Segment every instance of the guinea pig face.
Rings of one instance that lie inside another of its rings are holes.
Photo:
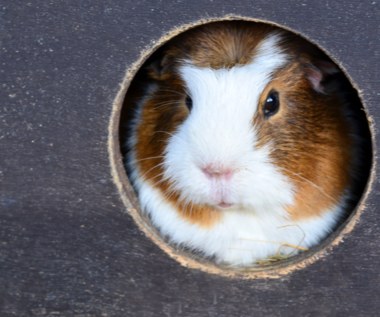
[[[352,170],[356,169],[354,157],[360,153],[353,132],[349,105],[336,82],[341,71],[321,51],[295,36],[268,25],[230,21],[197,28],[165,45],[150,58],[139,73],[125,101],[137,111],[132,115],[126,160],[129,176],[137,192],[141,208],[164,237],[174,244],[181,245],[222,262],[238,265],[249,265],[260,259],[280,253],[289,255],[316,244],[330,232],[344,211],[351,192]]]
[[[188,107],[188,116],[174,131],[168,141],[164,155],[164,175],[171,185],[171,190],[178,192],[180,200],[187,204],[207,205],[222,210],[234,209],[264,212],[283,213],[284,207],[293,203],[294,184],[282,171],[271,155],[275,145],[270,139],[263,142],[259,132],[277,116],[281,116],[280,92],[268,86],[276,72],[287,63],[287,55],[278,48],[279,36],[273,33],[263,41],[257,49],[250,63],[229,68],[212,69],[193,65],[191,61],[186,61],[180,66],[178,71],[185,88],[185,93],[180,101],[183,107]]]

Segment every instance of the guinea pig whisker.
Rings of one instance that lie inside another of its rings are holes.
[[[167,200],[171,200],[171,199],[173,196],[178,194],[177,189],[169,182],[169,185],[166,190],[162,193]],[[164,172],[161,173],[150,179],[151,181],[156,178],[159,177],[161,177],[162,178],[156,181],[152,183],[155,188],[156,186],[169,181],[164,175]],[[176,200],[177,202],[177,199]]]
[[[181,207],[184,207],[182,206],[180,201],[176,199],[172,200],[172,197],[175,195],[177,195],[177,191],[173,190],[169,191],[164,194],[164,198],[166,198],[166,200],[170,200],[174,205],[176,209],[181,210]],[[186,210],[186,208],[184,208],[182,209]]]
[[[182,140],[179,136],[174,134],[167,131],[155,131],[154,134],[159,133],[166,134],[174,138],[176,138],[180,140]]]
[[[165,156],[161,155],[159,156],[154,156],[148,157],[141,159],[134,159],[133,162],[134,164],[139,162],[148,160],[161,158],[165,158]]]
[[[161,108],[163,108],[167,106],[177,106],[178,102],[179,101],[165,101],[167,102],[163,102],[156,104],[156,106],[152,109],[157,110]]]
[[[193,215],[194,211],[194,205],[191,201],[190,203],[190,215]]]
[[[280,168],[284,170],[284,171],[296,177],[297,177],[302,180],[307,182],[308,183],[316,189],[322,194],[326,197],[327,197],[333,200],[333,201],[337,200],[335,198],[328,194],[319,186],[313,182],[297,173],[291,171],[283,167]]]
[[[167,131],[163,131],[159,130],[154,132],[155,134],[158,133],[168,134],[169,136],[176,137],[176,135],[174,135],[174,134]]]
[[[146,178],[144,177],[156,168],[161,168],[159,167],[163,166],[164,162],[162,162],[160,163],[155,165],[149,169],[141,175],[142,178]],[[164,172],[160,173],[157,175],[163,174],[163,173]],[[158,176],[156,175],[153,179]]]
[[[194,206],[193,202],[189,199],[179,196],[177,200],[177,205],[178,209],[182,209],[187,212],[191,215],[192,215]],[[174,188],[174,184],[172,183],[170,187],[170,191],[175,194],[178,194],[178,192],[176,188]]]
[[[190,208],[189,212],[191,216],[192,215],[194,214],[194,203],[191,201],[189,201]]]
[[[180,200],[179,205],[182,207],[183,211],[187,213],[191,216],[192,214],[192,205],[190,201],[184,201],[186,202],[181,201]]]
[[[160,89],[160,93],[163,92],[173,93],[173,94],[183,97],[187,96],[182,92],[170,89],[167,89],[163,88],[165,89]]]
[[[154,185],[157,185],[162,183],[166,181],[166,180],[164,176],[164,172],[165,174],[164,170],[163,172],[159,173],[156,175],[150,178],[150,182],[151,181],[155,180]]]
[[[160,185],[166,181],[164,178],[162,178],[154,182],[153,183],[152,185],[155,186]],[[157,175],[151,179],[149,180],[152,180],[159,177],[163,175],[163,173]]]

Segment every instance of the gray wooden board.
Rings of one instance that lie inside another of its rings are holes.
[[[270,0],[248,1],[145,1],[43,1],[1,1],[0,9],[0,315],[5,316],[247,316],[377,316],[380,309],[380,233],[377,206],[379,202],[379,183],[375,181],[364,212],[351,234],[327,256],[306,267],[281,278],[245,280],[222,277],[183,267],[169,257],[142,233],[127,214],[111,176],[107,148],[108,126],[113,102],[127,67],[137,60],[142,50],[173,28],[199,19],[233,14],[273,21],[301,32],[321,45],[340,62],[360,88],[376,127],[380,123],[379,72],[379,6],[377,1],[280,1]]]

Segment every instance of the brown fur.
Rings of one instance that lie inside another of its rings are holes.
[[[292,57],[291,63],[276,74],[275,78],[264,91],[259,104],[263,105],[269,91],[273,88],[279,92],[280,100],[280,111],[269,119],[264,118],[260,105],[253,121],[259,132],[258,147],[271,142],[275,149],[271,156],[275,164],[294,182],[296,190],[295,204],[287,207],[290,217],[295,220],[315,216],[337,203],[349,181],[350,143],[347,124],[344,119],[340,102],[336,97],[316,92],[305,77],[307,64],[323,54],[318,51],[314,54],[309,45],[289,34],[294,44],[283,44],[285,49]],[[150,181],[180,211],[180,215],[191,222],[203,226],[210,226],[220,219],[220,212],[208,206],[194,205],[187,205],[179,200],[179,193],[172,190],[170,182],[162,177],[163,170],[162,166],[164,151],[169,137],[187,116],[188,112],[185,103],[186,94],[184,84],[176,72],[177,66],[185,60],[190,60],[195,66],[215,68],[228,68],[249,63],[254,55],[258,44],[274,28],[265,24],[241,22],[224,22],[211,24],[191,30],[178,37],[160,50],[154,58],[160,55],[148,68],[146,80],[158,84],[158,88],[143,106],[141,123],[137,131],[136,159],[143,178]],[[301,47],[305,48],[303,55],[297,50]]]
[[[295,204],[288,207],[288,212],[293,220],[319,215],[325,210],[337,204],[349,182],[349,168],[351,160],[351,142],[347,123],[344,119],[341,101],[336,97],[316,92],[312,89],[311,84],[304,76],[306,66],[299,63],[292,63],[290,66],[280,71],[264,91],[260,103],[263,105],[270,90],[274,89],[279,92],[281,106],[279,113],[268,119],[264,118],[262,112],[257,113],[254,120],[259,132],[258,147],[271,142],[275,150],[272,154],[273,160],[283,173],[289,177],[296,186]]]
[[[222,68],[230,68],[237,65],[244,65],[250,63],[259,43],[263,40],[265,36],[276,29],[270,25],[258,23],[254,23],[255,27],[252,27],[253,23],[242,22],[238,21],[232,21],[224,23],[213,23],[189,30],[171,41],[170,45],[163,48],[164,55],[159,66],[163,70],[161,79],[169,78],[168,74],[175,71],[178,65],[189,59],[193,65],[200,67],[207,67],[215,69]]]
[[[175,206],[188,221],[206,226],[212,225],[221,216],[217,211],[207,206],[191,205],[185,203],[179,199],[179,193],[172,190],[170,182],[162,177],[163,173],[163,169],[162,165],[163,161],[163,155],[169,135],[174,132],[174,129],[187,117],[187,110],[184,104],[184,97],[178,101],[178,96],[175,90],[175,84],[174,82],[168,87],[168,91],[164,89],[148,102],[144,106],[142,114],[144,124],[140,125],[137,132],[138,138],[138,142],[136,148],[136,158],[144,179],[148,180],[154,185],[160,189],[165,198]],[[177,92],[181,91],[179,86]]]

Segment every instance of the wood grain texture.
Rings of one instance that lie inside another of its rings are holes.
[[[127,214],[111,177],[107,149],[108,126],[113,102],[128,66],[138,59],[140,52],[173,28],[203,18],[233,14],[268,20],[279,23],[302,33],[324,47],[347,71],[359,87],[375,125],[380,123],[379,70],[379,6],[376,1],[290,1],[285,5],[276,0],[240,1],[158,1],[154,4],[150,1],[59,1],[8,1],[0,6],[0,265],[0,316],[198,316],[375,316],[380,309],[380,260],[378,207],[380,200],[377,179],[367,201],[367,207],[351,234],[327,256],[304,269],[278,279],[262,279],[248,280],[230,279],[186,268],[171,259],[141,232]]]

